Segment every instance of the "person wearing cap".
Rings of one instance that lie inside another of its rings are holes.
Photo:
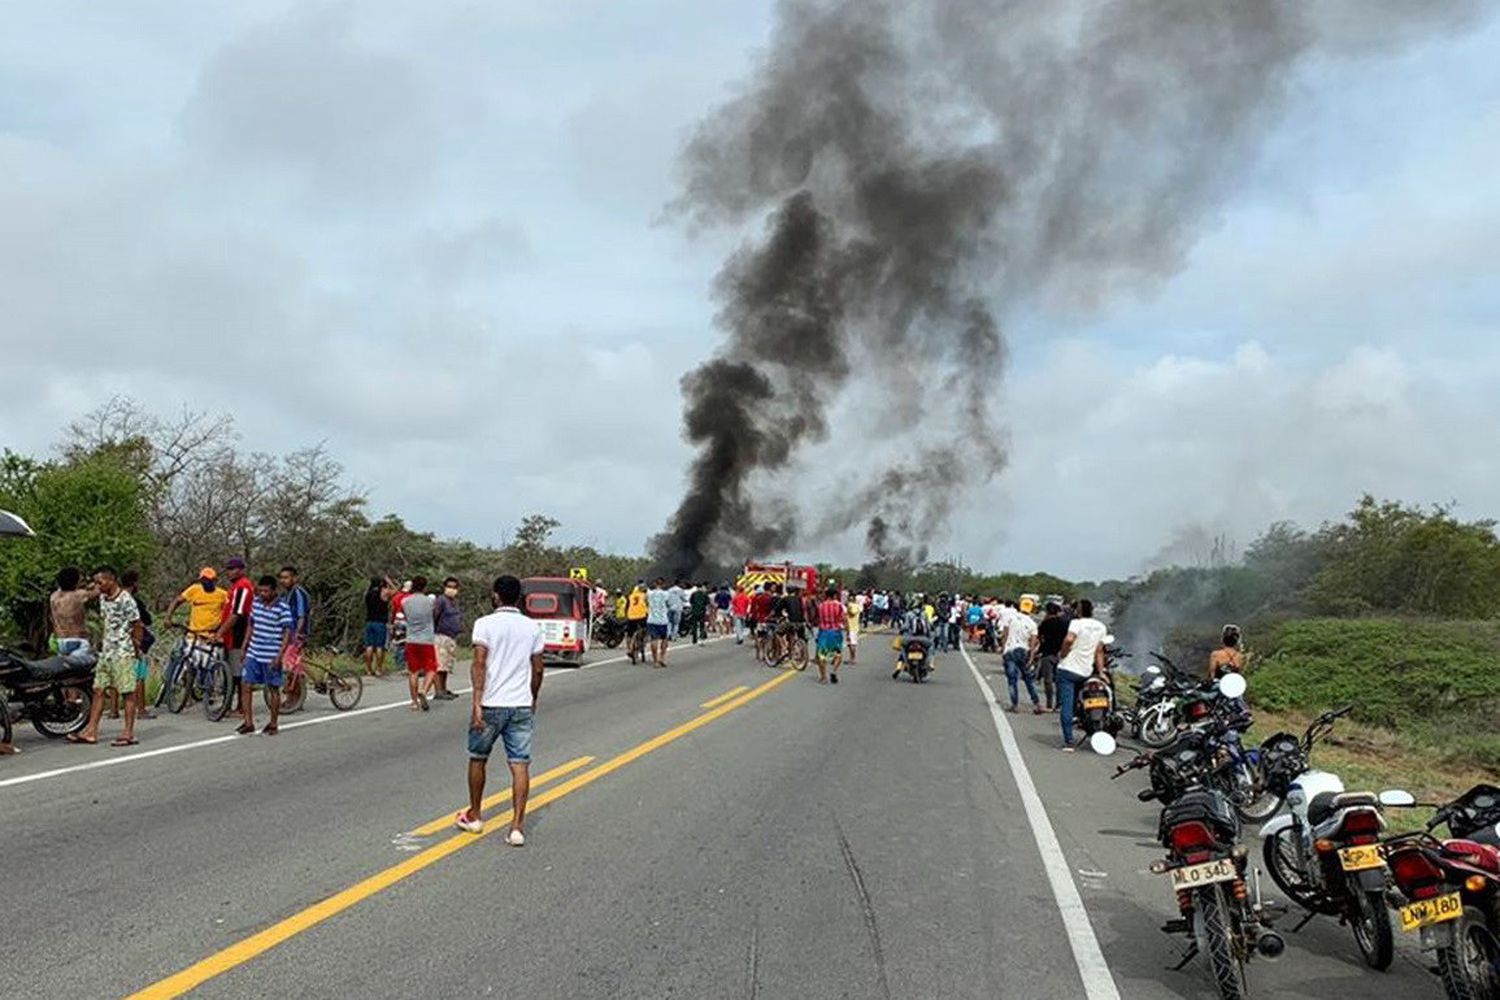
[[[170,624],[178,607],[185,604],[188,608],[187,628],[189,632],[204,638],[214,639],[224,618],[224,609],[229,599],[229,593],[218,585],[216,569],[210,567],[202,567],[197,579],[172,600],[163,619]]]
[[[233,679],[231,699],[239,692],[245,656],[244,646],[255,596],[255,586],[247,575],[245,562],[240,557],[232,557],[225,562],[226,576],[229,582],[227,602],[224,606],[223,617],[218,630],[218,639],[225,645],[226,659]],[[245,709],[242,703],[237,712],[244,720]]]

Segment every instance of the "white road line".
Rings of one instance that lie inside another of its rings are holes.
[[[0,780],[0,788],[22,785],[64,775],[94,770],[229,742],[243,738],[238,734],[231,734],[132,753]],[[288,722],[281,723],[280,729],[287,730],[345,720],[410,705],[409,697],[394,702]],[[567,676],[597,667],[626,661],[629,657],[621,656],[566,668],[550,668],[544,672],[546,676],[560,675]],[[456,695],[471,693],[472,688],[452,689]],[[700,644],[705,645],[720,641],[726,637],[717,637]]]
[[[993,723],[1020,792],[1021,799],[1061,915],[1068,939],[1088,1000],[1119,1000],[1119,994],[1067,862],[1011,728],[991,687],[975,665],[966,648],[961,648],[962,654],[989,708]]]

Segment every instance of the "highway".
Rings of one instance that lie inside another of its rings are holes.
[[[1158,930],[1176,912],[1172,893],[1146,868],[1157,856],[1154,809],[1135,800],[1140,780],[1108,781],[1113,764],[1088,753],[1060,754],[1055,718],[992,712],[985,685],[1005,691],[998,657],[944,654],[929,685],[891,680],[885,642],[873,634],[840,685],[819,686],[810,672],[772,672],[729,641],[674,648],[669,669],[651,671],[599,650],[587,667],[550,670],[539,705],[527,847],[504,845],[505,795],[481,838],[455,832],[450,819],[463,800],[468,697],[410,713],[399,679],[369,683],[359,711],[341,716],[317,696],[274,737],[230,737],[230,723],[209,724],[193,711],[139,724],[140,746],[128,752],[51,743],[26,729],[17,758],[0,758],[0,848],[7,862],[6,980],[14,994],[75,997],[416,996],[855,998],[1016,998],[1022,1000],[1209,998],[1215,995],[1201,961],[1173,973],[1182,945]],[[1252,996],[1300,999],[1350,996],[1441,997],[1408,940],[1389,973],[1367,972],[1349,931],[1323,918],[1293,936],[1281,961],[1250,966]],[[497,755],[489,792],[503,792],[508,779]]]

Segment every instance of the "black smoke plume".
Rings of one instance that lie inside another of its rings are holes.
[[[1426,30],[1455,26],[1484,5],[1471,0],[782,0],[770,49],[747,87],[703,122],[683,152],[684,192],[671,208],[693,228],[762,225],[765,231],[731,256],[715,283],[725,341],[713,358],[683,379],[686,438],[698,450],[685,498],[651,548],[663,566],[688,573],[707,561],[783,551],[803,538],[805,525],[836,533],[862,523],[872,556],[919,557],[965,491],[989,481],[1004,465],[1004,437],[990,416],[1006,357],[998,318],[1024,308],[1097,308],[1122,291],[1148,287],[1177,269],[1202,228],[1252,163],[1258,141],[1287,102],[1295,67],[1311,53],[1350,54],[1390,47]],[[853,379],[878,402],[861,420],[883,439],[906,440],[899,459],[852,470],[840,495],[816,497],[813,517],[796,500],[797,457],[829,436],[829,409]],[[1059,400],[1053,419],[1084,418],[1091,400]]]

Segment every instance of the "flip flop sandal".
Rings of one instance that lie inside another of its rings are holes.
[[[257,731],[253,725],[243,724],[235,730],[236,734],[243,735],[248,735],[253,734]]]
[[[131,738],[119,737],[111,742],[110,746],[114,748],[123,748],[138,745],[138,740]]]
[[[98,739],[86,739],[75,733],[65,737],[65,742],[76,745],[97,745]]]

